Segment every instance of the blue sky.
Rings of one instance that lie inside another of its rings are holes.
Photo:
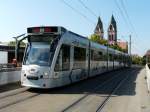
[[[21,34],[26,32],[26,28],[31,26],[48,25],[53,25],[63,26],[68,29],[74,32],[84,36],[88,36],[92,34],[96,24],[98,16],[100,16],[103,22],[104,26],[105,34],[105,38],[107,38],[107,29],[110,22],[111,16],[113,14],[117,22],[118,32],[118,38],[122,40],[129,40],[129,35],[132,34],[132,52],[137,54],[142,55],[146,52],[147,49],[150,49],[150,44],[149,46],[150,39],[149,37],[150,33],[149,29],[150,23],[150,17],[149,13],[150,7],[150,0],[114,0],[80,0],[97,15],[97,17],[90,13],[86,8],[82,6],[79,0],[63,0],[75,8],[79,13],[76,12],[69,7],[61,0],[1,0],[0,3],[0,41],[6,42],[13,40],[12,36],[13,37]],[[125,11],[120,1],[123,1],[127,12],[129,16],[130,21],[128,23],[128,18],[125,14]],[[86,18],[80,15],[81,12]],[[133,28],[130,24],[130,22],[135,27]],[[124,18],[121,13],[125,16]],[[118,7],[119,4],[120,10]]]

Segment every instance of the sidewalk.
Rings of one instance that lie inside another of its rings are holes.
[[[117,92],[117,96],[115,96],[111,97],[109,101],[107,103],[103,110],[103,112],[150,112],[150,94],[148,92],[147,86],[145,78],[146,71],[145,68],[142,69],[134,73],[133,74],[133,75],[129,77],[129,80],[128,80],[119,88]]]

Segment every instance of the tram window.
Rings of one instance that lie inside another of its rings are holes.
[[[107,53],[108,52],[103,52],[103,56],[102,54],[103,58],[103,62],[104,60],[107,61],[108,60],[107,56],[108,58]]]
[[[114,54],[114,61],[117,61],[117,56],[118,55]]]
[[[35,36],[34,34],[34,36],[30,36],[29,39],[30,42],[45,42],[49,43],[53,41],[51,40],[55,40],[53,39],[56,38],[56,35],[47,36],[43,35],[38,36],[40,35]]]
[[[120,62],[120,56],[118,54],[117,59],[117,61]]]
[[[91,60],[95,61],[99,61],[103,60],[103,53],[99,51],[96,51],[92,50],[91,53]]]
[[[74,62],[73,69],[81,68],[85,68],[86,64],[86,49],[85,48],[75,47],[74,48]]]
[[[95,61],[99,61],[99,56],[98,51],[94,51],[93,54],[93,60]]]
[[[122,55],[119,55],[119,62],[122,62]]]
[[[99,52],[99,61],[102,61],[103,59],[103,53],[101,52]]]
[[[116,61],[119,62],[119,56],[120,55],[116,54]]]
[[[109,54],[109,60],[112,61],[113,61],[113,55],[111,54]]]
[[[31,45],[33,46],[28,46],[28,48],[27,48],[24,60],[24,64],[29,65],[30,64],[34,64],[42,66],[48,66],[49,64],[49,54],[50,56],[49,49],[49,45],[43,45],[43,47],[38,47],[40,46]]]
[[[61,49],[60,50],[59,55],[58,55],[55,67],[55,71],[66,71],[70,69],[70,46],[68,45],[62,45]]]
[[[93,52],[95,51],[91,50],[91,60],[95,59],[94,58]]]

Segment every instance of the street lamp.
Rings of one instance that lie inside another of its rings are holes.
[[[25,33],[18,36],[14,37],[11,38],[14,38],[16,43],[15,48],[15,58],[17,61],[18,56],[17,58],[18,45],[18,38],[19,38],[25,35]]]

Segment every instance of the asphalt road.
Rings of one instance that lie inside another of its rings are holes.
[[[11,83],[3,85],[0,86],[0,93],[12,90],[16,89],[21,88],[21,86],[20,82],[14,82],[16,83]]]
[[[106,105],[103,109],[103,112],[150,112],[150,94],[148,92],[145,77],[146,72],[145,69],[141,69],[143,70],[139,70],[132,74],[129,78],[116,92],[117,96],[113,97],[111,97],[109,101],[108,101]]]
[[[28,89],[27,91],[23,91],[10,95],[4,97],[0,97],[0,112],[60,112],[64,111],[65,112],[95,112],[105,100],[112,92],[114,89],[118,84],[120,82],[124,79],[127,78],[116,90],[110,97],[108,101],[105,104],[102,109],[103,112],[143,112],[150,112],[150,111],[146,111],[149,109],[150,103],[149,96],[147,93],[146,82],[144,78],[145,70],[146,69],[139,68],[135,68],[129,69],[125,69],[103,74],[102,75],[67,86],[59,88],[53,89],[44,90],[34,89]]]

